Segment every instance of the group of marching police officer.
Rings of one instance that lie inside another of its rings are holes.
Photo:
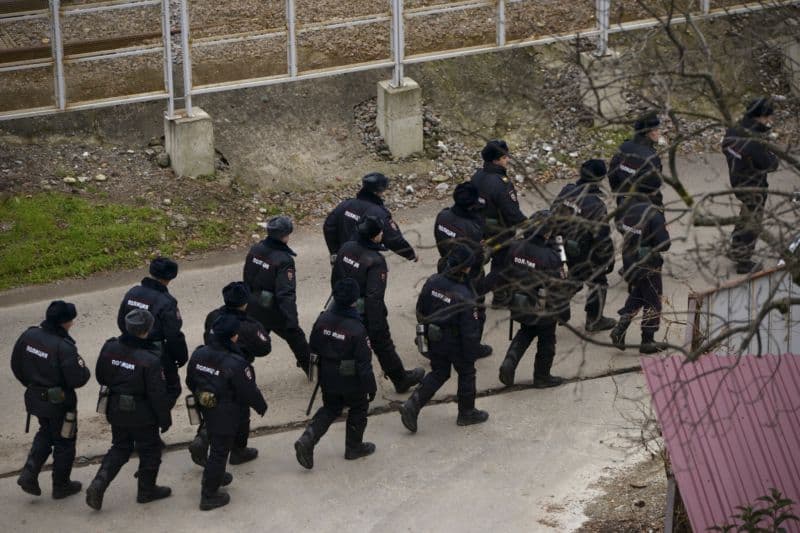
[[[510,310],[510,325],[519,324],[499,368],[499,380],[508,387],[514,384],[517,365],[535,338],[537,345],[533,371],[533,388],[558,387],[564,379],[551,375],[558,325],[570,322],[570,299],[586,286],[585,333],[610,330],[612,344],[624,351],[626,330],[639,310],[643,310],[640,351],[649,355],[665,348],[653,338],[659,327],[662,287],[661,268],[670,240],[663,211],[661,164],[656,148],[661,134],[658,114],[648,112],[635,122],[633,137],[621,145],[608,166],[600,159],[583,162],[578,181],[563,187],[550,208],[525,216],[521,211],[513,180],[508,177],[509,148],[503,140],[489,141],[482,150],[483,167],[453,191],[454,204],[438,213],[433,230],[440,257],[436,272],[425,281],[416,303],[418,349],[430,362],[430,372],[405,366],[391,337],[385,296],[388,284],[387,249],[415,263],[419,259],[381,199],[390,181],[379,172],[365,175],[357,197],[343,201],[325,219],[323,230],[332,265],[332,295],[307,337],[297,318],[295,252],[288,246],[294,224],[284,215],[267,221],[267,237],[253,246],[245,258],[242,280],[229,283],[222,291],[224,304],[207,315],[202,345],[189,356],[177,302],[167,289],[178,273],[178,264],[162,256],[151,261],[149,275],[122,297],[118,314],[119,336],[107,340],[100,351],[94,374],[101,387],[97,408],[111,424],[112,443],[86,493],[87,505],[101,510],[105,491],[135,450],[139,455],[137,503],[145,503],[171,496],[171,490],[156,483],[164,443],[159,436],[171,427],[171,411],[183,393],[178,369],[186,364],[187,410],[198,431],[189,448],[192,460],[204,468],[199,509],[208,510],[226,505],[231,497],[222,488],[234,480],[227,467],[256,459],[259,451],[248,446],[251,409],[263,417],[268,406],[258,387],[253,362],[271,352],[271,333],[286,341],[303,373],[317,376],[323,402],[294,446],[298,463],[312,469],[314,447],[346,407],[345,459],[354,460],[374,453],[375,445],[364,440],[368,408],[378,389],[370,357],[374,351],[383,372],[400,394],[414,389],[399,409],[403,426],[416,433],[420,411],[456,370],[458,381],[458,426],[486,422],[489,413],[476,408],[476,360],[491,355],[492,347],[482,343],[487,295],[492,292],[491,307]],[[81,483],[70,479],[77,433],[76,389],[86,385],[91,376],[69,332],[77,315],[75,305],[59,300],[48,305],[44,322],[23,332],[14,347],[11,362],[14,375],[25,386],[25,408],[40,424],[17,484],[28,494],[41,495],[38,476],[49,455],[53,454],[52,497],[58,499],[81,492]],[[737,129],[728,131],[723,146],[731,167],[731,180],[750,186],[777,166],[758,142],[741,142],[762,135],[773,107],[766,98],[752,102]],[[734,229],[732,255],[739,270],[749,269],[763,198],[748,190],[742,210],[750,222]],[[628,285],[628,295],[616,321],[603,315],[610,274],[615,266],[612,225],[623,235],[621,275]],[[614,198],[608,203],[600,185],[606,176]]]

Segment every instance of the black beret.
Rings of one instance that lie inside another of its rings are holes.
[[[501,159],[501,157],[509,154],[509,149],[507,143],[503,140],[490,140],[481,151],[481,156],[484,161],[489,162]]]
[[[277,216],[270,219],[267,224],[267,234],[278,239],[287,236],[293,232],[293,224],[290,218],[285,216]]]
[[[383,192],[389,187],[389,181],[388,177],[381,173],[373,172],[362,177],[362,187],[371,192]]]
[[[50,303],[46,311],[46,321],[57,326],[75,319],[77,315],[77,313],[75,305],[61,300],[57,300]]]
[[[377,217],[371,215],[363,218],[361,222],[357,226],[357,231],[359,235],[368,239],[371,239],[378,235],[384,228],[383,222]]]
[[[158,279],[171,280],[177,277],[178,271],[178,266],[176,262],[164,257],[157,257],[151,261],[149,269],[150,275]]]
[[[766,117],[774,115],[774,105],[771,98],[767,97],[762,97],[753,100],[748,103],[745,115],[746,116],[754,118],[759,117]]]
[[[651,111],[640,116],[634,123],[634,131],[644,133],[657,128],[661,125],[661,122],[657,112]]]
[[[216,318],[212,324],[211,333],[221,340],[229,340],[240,331],[240,320],[231,314],[222,313]]]
[[[590,182],[601,181],[607,173],[607,169],[605,161],[600,159],[592,159],[584,162],[581,167],[580,172],[580,176],[581,180]]]
[[[457,245],[452,247],[447,256],[447,266],[451,269],[461,269],[465,267],[472,267],[475,259],[475,255],[471,249],[464,245]]]
[[[239,281],[237,282],[232,282],[225,286],[222,291],[223,298],[225,305],[232,307],[239,307],[247,303],[250,292],[248,288],[243,282]]]
[[[125,323],[126,331],[132,335],[137,336],[145,335],[149,333],[154,323],[154,317],[148,310],[140,309],[133,309],[125,315],[124,319]]]
[[[350,307],[357,301],[360,296],[360,289],[358,283],[352,278],[345,278],[336,282],[333,291],[333,297],[335,302],[340,305],[346,307]]]
[[[479,203],[479,194],[477,188],[470,181],[457,185],[453,193],[454,204],[463,208],[469,208]]]

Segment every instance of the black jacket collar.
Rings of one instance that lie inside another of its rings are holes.
[[[285,243],[279,240],[272,237],[268,237],[261,242],[268,248],[278,250],[285,252],[292,256],[298,255]]]
[[[473,211],[462,207],[457,205],[453,205],[450,209],[452,213],[459,217],[464,218],[475,220],[480,220],[479,211]]]
[[[339,316],[351,318],[359,320],[361,319],[359,314],[356,308],[352,306],[348,307],[345,307],[335,302],[331,309],[331,312]]]
[[[598,193],[602,194],[602,190],[601,190],[597,181],[583,180],[585,179],[581,178],[575,183],[579,187],[585,187],[589,193]]]
[[[358,244],[365,248],[376,251],[381,252],[387,250],[385,246],[381,243],[376,243],[371,240],[366,238],[359,235],[356,240]]]
[[[502,175],[503,176],[507,176],[507,169],[503,167],[492,162],[484,162],[483,167],[484,170],[489,173]]]
[[[39,325],[42,329],[48,332],[69,340],[74,343],[74,340],[70,336],[66,330],[59,324],[54,324],[46,320]]]
[[[740,126],[745,129],[750,131],[763,134],[769,132],[771,128],[764,124],[758,123],[754,118],[750,117],[744,117],[740,122]]]
[[[168,288],[164,284],[159,281],[151,277],[147,277],[142,279],[141,286],[148,288],[164,293],[168,293]]]
[[[655,144],[646,134],[642,133],[637,133],[632,140],[633,142],[650,148],[654,148]]]
[[[377,195],[373,193],[362,188],[357,194],[356,197],[361,200],[376,204],[376,205],[383,206],[384,204],[383,199]]]
[[[128,333],[123,333],[119,338],[120,342],[125,345],[137,348],[150,349],[155,348],[155,344],[147,339],[143,339],[135,336]]]

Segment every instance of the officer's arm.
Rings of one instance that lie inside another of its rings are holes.
[[[252,319],[248,319],[241,322],[241,326],[239,339],[239,343],[247,354],[252,357],[262,357],[268,355],[271,351],[271,341],[269,336],[261,324]]]
[[[361,387],[361,392],[367,394],[375,393],[377,390],[377,386],[371,362],[371,351],[368,344],[366,332],[362,331],[357,337],[355,341],[355,361],[357,374],[358,374]]]
[[[64,381],[67,387],[73,389],[79,388],[86,384],[90,378],[91,374],[84,361],[78,353],[77,348],[72,344],[65,341],[61,341],[58,352],[59,363]]]
[[[186,373],[186,378],[185,382],[187,387],[190,391],[194,391],[196,384],[194,377],[194,369],[196,365],[195,356],[197,349],[196,349],[188,363]]]
[[[252,262],[254,255],[252,251],[249,251],[246,257],[243,268],[242,280],[251,292],[256,292],[256,281],[259,267]]]
[[[339,242],[338,231],[338,221],[341,214],[341,204],[330,212],[326,218],[323,225],[323,233],[327,248],[330,254],[336,254],[338,251],[342,243]]]
[[[779,161],[777,156],[762,143],[758,142],[753,151],[752,164],[758,170],[764,172],[772,172],[778,169]]]
[[[172,304],[161,313],[160,318],[165,341],[165,348],[166,352],[179,368],[185,365],[188,359],[188,349],[184,335],[181,330],[182,326],[182,322],[176,305]]]
[[[650,237],[649,244],[655,250],[653,251],[661,252],[669,250],[671,243],[670,237],[666,225],[665,219],[662,213],[656,212],[651,218],[649,222]]]
[[[365,312],[370,318],[369,323],[371,327],[380,327],[385,325],[386,317],[386,310],[384,300],[386,286],[387,270],[385,266],[381,265],[376,265],[368,269],[367,274],[365,301]]]
[[[125,315],[126,315],[125,311],[126,307],[125,303],[127,299],[127,294],[126,294],[119,306],[117,320],[117,324],[119,329],[121,333],[126,333],[127,331],[125,324]]]
[[[262,417],[266,413],[268,406],[262,394],[256,385],[254,371],[250,365],[244,365],[234,370],[233,379],[233,383],[236,393],[237,398],[241,399]]]
[[[477,360],[480,352],[481,331],[478,308],[474,306],[474,302],[465,301],[457,304],[464,307],[459,311],[459,331],[461,340],[462,352],[467,360]]]
[[[507,190],[503,184],[499,189],[498,194],[495,194],[494,202],[504,222],[508,226],[517,226],[526,220],[525,216],[521,211],[518,202],[513,199],[511,195],[511,191]]]
[[[216,319],[216,315],[215,311],[211,311],[207,316],[204,323],[204,327],[203,340],[204,344],[209,344],[210,340],[210,332],[213,321]]]
[[[145,379],[146,396],[158,419],[158,425],[162,431],[166,431],[170,427],[172,423],[170,411],[171,409],[171,402],[167,394],[165,376],[160,361],[155,360],[152,364],[144,369]]]
[[[296,300],[296,280],[294,262],[290,261],[280,267],[276,274],[275,287],[275,297],[277,301],[278,308],[285,319],[287,329],[296,329],[299,324],[297,313]]]
[[[384,225],[383,244],[388,248],[399,255],[411,261],[415,260],[417,256],[411,244],[405,239],[397,225],[389,215],[384,220]]]
[[[28,387],[28,381],[24,378],[23,367],[23,359],[25,355],[23,346],[22,337],[20,337],[15,344],[13,351],[12,350],[11,367],[12,371],[17,380],[24,386]]]
[[[611,192],[618,193],[623,180],[620,176],[620,172],[619,168],[622,156],[620,152],[617,152],[610,160],[608,168],[608,179]]]

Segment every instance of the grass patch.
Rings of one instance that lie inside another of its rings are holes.
[[[23,285],[49,282],[68,277],[83,277],[102,271],[123,269],[140,265],[157,250],[166,256],[180,252],[199,252],[218,246],[230,237],[226,224],[218,220],[205,220],[186,230],[170,227],[168,216],[157,209],[109,203],[94,204],[82,198],[53,193],[24,197],[13,197],[0,204],[0,290]]]

